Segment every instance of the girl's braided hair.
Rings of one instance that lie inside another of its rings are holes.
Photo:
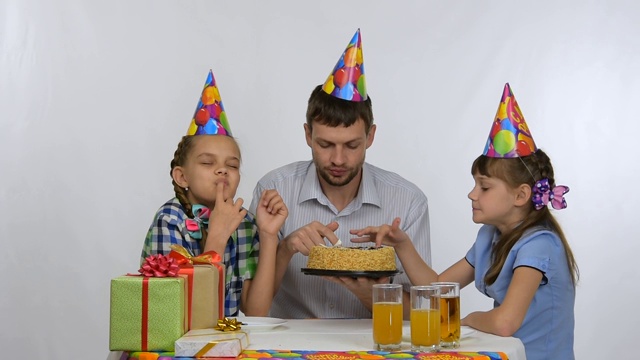
[[[177,147],[170,165],[171,167],[170,174],[172,177],[172,183],[176,197],[183,207],[186,214],[189,218],[195,218],[192,209],[192,205],[187,196],[187,189],[180,187],[173,178],[172,174],[175,167],[184,165],[192,148],[195,141],[195,136],[189,135],[182,136],[182,138]],[[201,228],[202,236],[199,243],[202,252],[204,251],[207,235],[207,229]]]
[[[170,176],[172,176],[172,182],[175,194],[180,203],[183,207],[188,217],[193,218],[192,205],[187,197],[187,189],[180,187],[173,178],[172,174],[175,167],[179,166],[183,166],[186,162],[188,155],[194,144],[194,136],[184,135],[178,145],[171,163]]]

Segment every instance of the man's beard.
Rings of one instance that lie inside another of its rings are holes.
[[[317,172],[322,179],[327,183],[332,186],[338,187],[347,185],[357,176],[362,168],[362,164],[352,169],[345,175],[339,178],[333,177],[326,169],[319,167],[317,163],[316,166]]]

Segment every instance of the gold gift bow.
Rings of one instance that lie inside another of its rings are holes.
[[[237,331],[241,329],[241,327],[242,323],[240,322],[235,318],[232,319],[225,317],[223,319],[219,319],[215,328],[217,330],[225,332],[233,331]]]
[[[205,253],[198,256],[192,256],[187,249],[180,245],[174,244],[169,247],[173,250],[168,256],[174,257],[181,264],[187,262],[191,264],[199,263],[206,264],[210,264],[216,262],[221,262],[222,260],[221,256],[214,251],[210,251]]]

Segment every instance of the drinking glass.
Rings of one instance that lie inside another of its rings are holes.
[[[458,348],[460,345],[460,296],[459,292],[460,290],[459,283],[453,282],[435,282],[431,284],[440,288],[440,292],[441,336],[440,346],[443,348]]]
[[[441,335],[440,310],[440,288],[436,286],[412,286],[410,289],[411,311],[410,315],[411,335],[411,350],[421,352],[437,352],[440,348]]]
[[[402,339],[403,312],[402,299],[403,297],[401,284],[377,284],[373,286],[373,309],[372,313],[373,323],[373,333],[374,347],[378,350],[388,351],[399,350]]]

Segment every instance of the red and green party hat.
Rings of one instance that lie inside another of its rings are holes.
[[[207,78],[200,98],[187,133],[187,135],[225,135],[232,136],[229,124],[227,120],[226,114],[215,79],[211,70],[210,71]]]
[[[527,156],[538,150],[512,91],[508,83],[506,82],[501,99],[489,136],[483,154],[489,157],[498,158],[513,158]]]
[[[326,93],[338,98],[350,101],[365,101],[367,97],[365,74],[363,61],[362,42],[360,33],[360,29],[358,29],[327,79],[322,88]]]

